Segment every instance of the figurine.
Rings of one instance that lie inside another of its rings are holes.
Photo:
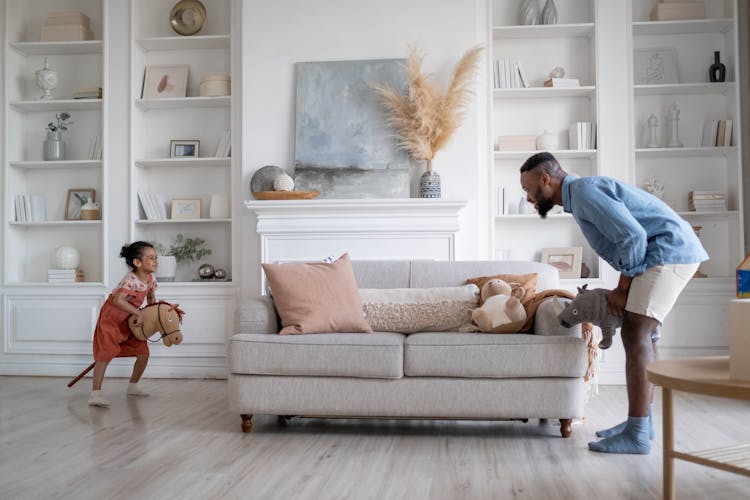
[[[666,147],[683,147],[683,144],[679,141],[678,134],[678,124],[680,111],[675,101],[670,108],[669,115],[671,136],[669,141]]]
[[[660,147],[657,137],[657,132],[658,120],[656,116],[652,113],[649,117],[647,121],[649,133],[648,137],[648,141],[645,148],[656,148]]]

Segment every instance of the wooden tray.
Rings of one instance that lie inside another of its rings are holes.
[[[311,199],[315,198],[321,193],[318,191],[260,191],[251,193],[258,200],[288,200]]]

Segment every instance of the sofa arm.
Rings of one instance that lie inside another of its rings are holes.
[[[249,299],[243,300],[239,310],[239,333],[278,333],[280,329],[280,321],[275,308],[272,298],[269,296],[260,296]]]
[[[567,328],[561,325],[556,313],[554,303],[557,298],[563,305],[567,305],[572,300],[560,297],[550,297],[540,303],[536,311],[534,320],[533,333],[538,335],[557,336],[572,336],[580,338],[582,335],[581,324],[575,325],[571,328]]]

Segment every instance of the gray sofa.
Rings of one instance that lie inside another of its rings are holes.
[[[228,397],[232,411],[241,415],[243,431],[250,432],[252,414],[346,417],[434,418],[439,419],[514,419],[541,418],[560,419],[562,436],[571,434],[571,420],[583,416],[584,396],[583,377],[587,367],[587,350],[579,327],[565,329],[559,325],[549,301],[542,302],[537,310],[533,334],[495,334],[447,332],[403,334],[390,332],[278,335],[279,321],[270,296],[261,296],[243,302],[240,311],[240,333],[231,337],[228,344]],[[446,261],[352,261],[359,288],[426,288],[464,285],[467,278],[503,273],[520,274],[535,272],[539,274],[537,291],[560,288],[556,268],[536,262]]]

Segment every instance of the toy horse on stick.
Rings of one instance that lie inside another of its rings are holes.
[[[130,316],[128,320],[129,329],[136,338],[143,341],[158,342],[158,340],[153,341],[149,339],[157,332],[161,334],[161,339],[166,346],[179,345],[183,340],[183,336],[180,329],[184,312],[179,308],[179,304],[173,304],[164,301],[160,301],[144,306],[141,310],[142,324],[138,325],[135,324],[135,316]],[[72,387],[75,383],[87,374],[95,365],[95,361],[68,383],[68,387]]]

